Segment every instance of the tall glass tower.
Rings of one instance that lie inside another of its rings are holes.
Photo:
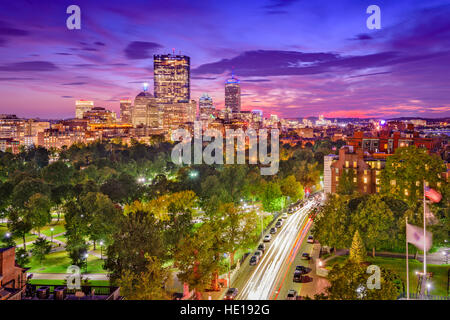
[[[232,77],[225,82],[225,106],[227,110],[231,110],[231,112],[235,113],[239,113],[241,110],[241,96],[240,81],[236,78],[234,77],[234,73],[233,71],[232,76]]]
[[[190,57],[182,55],[166,54],[168,55],[154,55],[154,95],[158,102],[159,103],[186,103],[190,101]]]

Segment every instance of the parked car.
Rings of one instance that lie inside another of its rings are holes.
[[[302,259],[309,260],[311,259],[310,254],[308,253],[303,253],[302,255]]]
[[[262,251],[264,254],[265,250],[265,246],[262,242],[261,245],[260,243],[257,249],[258,250]]]
[[[275,228],[271,228],[270,230],[270,234],[275,234],[277,231],[277,229]]]
[[[287,296],[287,300],[297,300],[297,291],[295,290],[291,290],[293,289],[289,290]]]
[[[310,243],[314,243],[314,239],[312,235],[310,235],[309,237],[308,235],[307,242]]]
[[[301,282],[302,276],[302,272],[301,272],[297,270],[295,272],[294,270],[293,281],[294,282]]]
[[[252,265],[256,265],[259,261],[259,257],[255,255],[253,255],[250,260],[249,264],[252,266]]]
[[[270,242],[271,240],[271,235],[269,234],[265,236],[263,240],[265,242]]]
[[[282,222],[281,221],[277,221],[277,223],[275,225],[276,228],[280,228],[282,226]]]
[[[260,260],[263,254],[263,252],[259,250],[257,250],[257,252],[256,250],[254,254],[256,257],[257,255]]]
[[[306,267],[299,265],[297,265],[295,270],[297,273],[297,271],[303,274],[306,274],[310,272],[311,270],[310,268],[306,268]]]
[[[282,215],[282,219],[286,219],[288,216],[288,214],[287,213],[283,213]]]
[[[290,209],[289,207],[288,214],[291,214],[295,212],[295,208],[294,207],[291,207]]]
[[[236,288],[229,288],[226,293],[224,297],[224,300],[234,300],[238,293],[238,289]]]

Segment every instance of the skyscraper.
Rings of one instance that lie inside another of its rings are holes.
[[[150,127],[152,129],[160,129],[162,125],[162,115],[160,110],[160,106],[157,105],[156,100],[153,95],[148,92],[147,84],[144,84],[143,91],[136,96],[132,110],[132,123],[134,127],[142,125]]]
[[[120,118],[122,123],[131,123],[132,112],[131,107],[132,102],[131,99],[125,98],[127,99],[121,99],[120,102]]]
[[[94,103],[93,101],[83,100],[77,100],[75,104],[76,104],[75,117],[78,119],[83,119],[83,114],[88,111],[89,111],[94,107]]]
[[[154,55],[154,95],[158,102],[159,103],[188,103],[190,100],[190,60],[189,56],[168,54],[166,55]]]
[[[225,108],[229,110],[234,113],[239,113],[241,110],[241,98],[240,81],[236,78],[234,77],[234,73],[232,73],[232,77],[225,82]]]
[[[200,120],[205,121],[213,120],[214,118],[215,109],[214,107],[212,98],[206,93],[204,93],[199,99],[199,116]]]

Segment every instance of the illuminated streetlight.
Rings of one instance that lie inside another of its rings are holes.
[[[53,234],[54,228],[53,227],[50,229],[51,233],[51,241],[53,244]]]
[[[102,255],[103,241],[100,241],[101,255],[101,260],[102,258],[103,260]]]

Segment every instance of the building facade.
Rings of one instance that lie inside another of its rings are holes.
[[[188,103],[190,100],[190,60],[189,56],[168,54],[166,55],[154,55],[154,95],[158,102],[159,103],[179,103],[177,102]]]
[[[132,123],[132,103],[131,99],[121,99],[120,102],[120,121],[123,123]]]
[[[226,109],[234,113],[239,113],[241,110],[241,92],[240,83],[239,79],[235,78],[233,73],[232,77],[225,82],[225,109]]]
[[[80,119],[82,119],[85,112],[89,111],[94,107],[94,103],[93,101],[83,100],[77,100],[75,104],[75,118]]]

